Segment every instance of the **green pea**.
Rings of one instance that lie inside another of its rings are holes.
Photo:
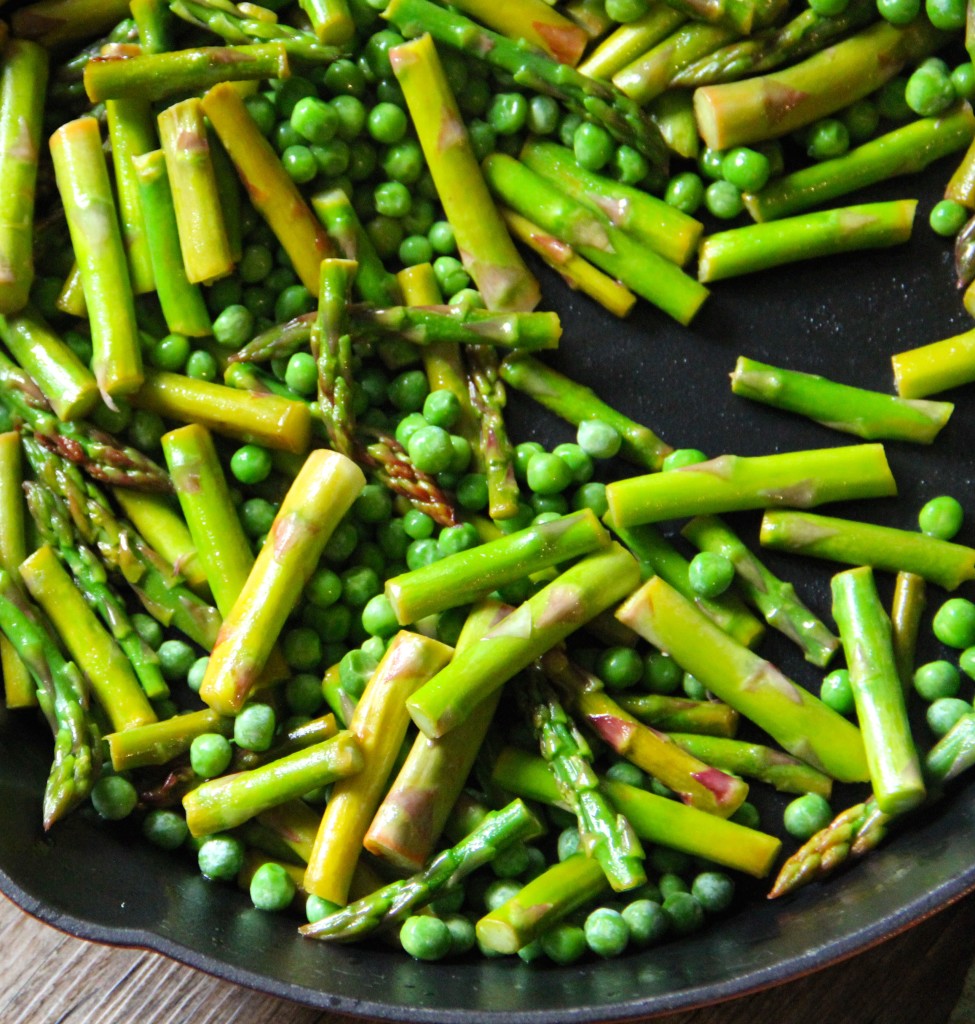
[[[650,652],[644,660],[643,675],[643,686],[652,693],[669,694],[675,693],[682,683],[683,671],[670,655],[659,652]]]
[[[418,142],[414,139],[407,138],[389,147],[383,156],[381,163],[384,172],[389,179],[409,185],[416,183],[424,170],[425,165],[422,150]]]
[[[740,190],[728,181],[719,180],[711,183],[706,189],[704,200],[707,210],[717,219],[728,220],[737,217],[743,210],[744,206]]]
[[[954,68],[950,74],[951,80],[959,99],[971,100],[975,95],[975,68],[970,60]]]
[[[450,953],[452,945],[451,933],[444,921],[437,917],[426,915],[415,915],[407,918],[400,927],[399,940],[403,950],[416,959],[426,961],[435,961],[441,959]]]
[[[820,695],[821,700],[834,710],[843,715],[851,715],[855,709],[854,697],[847,669],[836,669],[829,673],[824,679],[821,686]]]
[[[843,155],[848,151],[850,143],[849,133],[845,124],[837,118],[823,118],[812,126],[806,136],[806,148],[808,156],[812,159],[818,161],[836,158]]]
[[[102,819],[114,821],[120,820],[130,815],[138,802],[138,793],[130,781],[119,775],[109,775],[99,779],[93,786],[90,799],[95,810]]]
[[[299,673],[289,678],[284,687],[285,697],[289,711],[295,715],[305,715],[312,716],[318,713],[321,707],[323,698],[320,679],[317,675],[309,673]]]
[[[298,184],[304,184],[313,180],[318,175],[318,165],[310,148],[305,145],[288,145],[281,154],[281,162],[289,177]]]
[[[694,215],[700,207],[704,199],[705,188],[700,176],[694,172],[688,171],[674,175],[667,184],[664,195],[664,201],[669,205],[690,215]]]
[[[471,473],[464,475],[458,483],[455,493],[459,505],[467,511],[475,512],[484,510],[488,506],[489,495],[486,477],[480,473]]]
[[[756,150],[745,147],[737,147],[727,152],[721,161],[721,170],[723,178],[742,191],[749,192],[756,192],[762,189],[769,179],[771,171],[771,166],[768,157]]]
[[[593,171],[600,171],[609,163],[615,149],[615,144],[611,135],[602,127],[592,122],[586,121],[578,126],[573,136],[572,148],[577,161],[584,167]]]
[[[262,498],[253,498],[244,502],[240,507],[240,518],[244,531],[249,537],[253,538],[267,533],[270,529],[277,511],[276,505]]]
[[[642,897],[627,904],[620,913],[628,928],[631,940],[636,946],[645,947],[663,938],[669,929],[669,920],[658,901]]]
[[[276,121],[277,113],[273,102],[262,94],[255,94],[245,98],[244,102],[247,110],[256,123],[262,135],[269,136],[273,129]]]
[[[954,86],[949,75],[945,72],[928,64],[917,69],[908,80],[905,92],[905,99],[910,109],[921,116],[934,116],[947,110],[957,99]]]
[[[625,920],[618,911],[605,907],[594,909],[587,917],[583,929],[588,947],[597,955],[606,958],[618,956],[625,950],[629,942],[629,930]]]
[[[553,453],[538,452],[532,456],[526,471],[526,482],[532,491],[542,494],[552,494],[562,492],[571,482],[571,470],[563,459]]]
[[[232,756],[232,748],[228,739],[219,733],[206,733],[194,738],[190,747],[190,763],[193,770],[200,777],[206,779],[221,775],[229,767]]]
[[[438,257],[433,263],[434,273],[442,293],[446,295],[453,295],[470,285],[470,276],[464,268],[460,260],[448,255]]]
[[[264,703],[255,702],[246,705],[234,720],[234,740],[242,749],[260,752],[268,750],[272,744],[277,724],[277,720],[273,707]]]
[[[486,120],[499,135],[507,136],[513,135],[523,130],[528,120],[529,106],[528,100],[523,94],[516,92],[503,92],[495,95],[488,106],[486,114]]]
[[[707,456],[699,450],[690,448],[676,449],[668,454],[664,460],[661,469],[664,472],[680,469],[686,466],[698,464],[707,460]]]
[[[317,362],[309,352],[296,352],[289,357],[285,376],[285,382],[289,387],[303,395],[310,395],[317,391],[318,377]]]
[[[918,516],[919,527],[924,534],[943,540],[951,540],[961,528],[965,512],[960,502],[952,496],[942,495],[929,500],[921,509]],[[967,210],[965,215],[967,220]]]
[[[678,935],[687,935],[699,930],[704,921],[704,911],[700,903],[691,893],[681,892],[676,892],[665,898],[662,905],[662,909],[668,920],[669,928]]]
[[[921,9],[921,0],[876,0],[877,9],[882,18],[895,25],[907,25],[917,17]]]
[[[199,848],[197,856],[199,868],[204,877],[213,880],[234,881],[243,866],[245,853],[243,843],[238,838],[227,835],[216,835],[206,839]]]
[[[401,142],[405,136],[408,126],[408,116],[402,108],[393,103],[383,102],[376,105],[368,114],[366,124],[369,135],[378,142],[387,145],[391,145]]]
[[[596,663],[596,673],[603,681],[609,690],[618,691],[632,688],[641,680],[644,670],[644,662],[639,653],[631,648],[617,646],[608,648],[601,654]]]
[[[613,426],[597,419],[598,420],[585,420],[580,423],[577,429],[577,442],[582,449],[593,458],[604,459],[613,458],[619,451],[622,439],[619,433]]]
[[[645,157],[637,150],[627,144],[620,144],[615,149],[608,166],[608,170],[615,179],[623,184],[637,186],[647,178],[650,171],[649,165]]]
[[[166,809],[153,809],[146,814],[141,827],[142,834],[150,843],[164,850],[171,851],[179,849],[184,843],[189,835],[189,831],[183,816],[175,811]]]
[[[851,143],[861,143],[873,137],[879,127],[880,117],[880,112],[876,103],[869,99],[864,98],[855,102],[840,112],[838,116],[845,126]]]
[[[306,627],[298,627],[285,631],[282,642],[282,652],[289,667],[299,672],[312,670],[319,666],[322,655],[322,645],[319,636],[313,629]]]
[[[548,930],[542,935],[539,941],[546,956],[554,962],[563,965],[569,965],[579,960],[585,953],[588,947],[584,930],[576,925],[565,923],[559,923]]]
[[[259,483],[266,479],[272,470],[272,456],[267,449],[255,444],[247,444],[236,450],[231,457],[230,464],[231,471],[234,477],[243,484],[252,485]]]
[[[310,923],[314,923],[336,912],[341,909],[340,905],[324,898],[313,895],[309,895],[306,900],[305,907],[305,912],[306,920]]]
[[[162,644],[164,636],[162,627],[158,621],[147,614],[136,613],[131,616],[131,622],[137,634],[152,650],[157,651]]]
[[[722,594],[730,587],[735,575],[734,565],[725,555],[703,550],[693,557],[688,567],[688,581],[692,589],[702,597],[713,598]]]
[[[707,913],[719,913],[727,909],[733,901],[735,889],[734,881],[724,872],[714,871],[708,871],[698,874],[693,881],[691,887],[691,893],[699,902]]]
[[[783,824],[788,834],[801,841],[807,840],[829,824],[832,819],[832,811],[828,800],[819,794],[808,793],[788,803],[783,813]]]
[[[929,706],[926,713],[926,719],[929,729],[935,737],[940,738],[947,734],[962,717],[973,713],[972,705],[959,698],[953,697],[942,697],[932,702]]]
[[[960,687],[960,676],[957,668],[950,662],[946,660],[939,660],[923,664],[916,669],[913,676],[913,682],[916,692],[925,700],[930,702],[943,698],[956,696]]]
[[[942,604],[933,617],[932,629],[937,639],[946,646],[958,649],[964,649],[975,644],[975,604],[964,598],[951,598]]]
[[[584,508],[590,508],[597,517],[601,518],[608,510],[608,502],[606,498],[606,491],[605,484],[597,481],[581,484],[572,497],[571,508],[578,510]]]
[[[542,95],[533,95],[529,101],[525,126],[531,133],[544,136],[554,134],[558,127],[559,109],[557,101],[553,97]]]
[[[966,5],[965,0],[925,0],[925,11],[929,20],[935,28],[945,31],[956,31],[964,27],[966,23]]]
[[[275,862],[268,862],[257,868],[251,880],[248,892],[255,909],[272,912],[285,910],[290,906],[297,892],[297,886],[284,866]]]
[[[171,333],[158,340],[154,345],[151,351],[150,358],[153,365],[161,369],[176,372],[181,371],[189,357],[191,349],[189,339],[181,334]]]
[[[170,682],[177,682],[185,680],[196,659],[196,654],[193,648],[185,642],[177,639],[165,640],[158,648],[158,656],[161,670],[165,679]]]

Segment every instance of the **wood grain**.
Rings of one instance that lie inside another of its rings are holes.
[[[0,898],[0,1023],[5,1024],[348,1024],[350,1018],[303,1007],[234,986],[151,953],[94,945],[62,934],[30,918]],[[971,1024],[975,1024],[975,974],[970,986],[973,1009],[963,1008],[952,1016],[975,952],[975,894],[899,936],[842,964],[756,995],[689,1012],[655,1018],[659,1024],[919,1024]]]

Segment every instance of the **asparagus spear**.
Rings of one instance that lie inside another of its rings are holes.
[[[382,15],[394,23],[407,39],[428,32],[437,41],[476,55],[513,76],[517,83],[553,95],[570,109],[602,125],[620,142],[633,146],[655,164],[666,167],[666,153],[658,131],[635,103],[611,85],[593,80],[537,51],[519,45],[427,0],[393,0]]]
[[[466,360],[470,403],[479,421],[479,443],[476,448],[480,465],[487,478],[489,515],[496,521],[513,517],[517,513],[519,490],[514,469],[514,448],[509,436],[503,413],[507,398],[504,384],[500,378],[498,357],[491,347],[473,346],[468,350]]]
[[[93,369],[101,391],[107,403],[112,406],[115,398],[129,395],[139,388],[143,379],[141,353],[131,285],[102,147],[100,128],[95,117],[83,117],[60,127],[51,138],[50,145],[58,186],[64,206],[74,252],[80,271],[91,328],[94,352]]]
[[[675,732],[670,732],[668,737],[683,750],[718,769],[764,782],[781,792],[802,794],[812,792],[829,798],[832,790],[832,778],[800,760],[766,745],[730,738]]]
[[[155,290],[155,281],[133,159],[155,148],[156,138],[152,113],[149,101],[141,97],[109,100],[105,105],[108,132],[111,148],[122,235],[126,251],[133,290],[137,295]]]
[[[766,875],[777,858],[781,843],[779,839],[642,789],[605,778],[601,783],[613,804],[630,822],[639,838],[647,842],[678,850],[759,877]],[[500,752],[493,765],[491,778],[494,783],[509,793],[551,805],[563,806],[561,792],[548,766],[542,758],[510,746]]]
[[[259,363],[278,358],[286,359],[296,352],[309,347],[318,313],[310,312],[298,316],[282,324],[276,324],[257,334],[242,348],[228,356],[228,363],[232,365],[238,362]]]
[[[85,683],[75,663],[64,658],[40,616],[30,605],[6,570],[0,568],[0,628],[27,666],[37,686],[39,703],[52,729],[55,739],[52,767],[46,785],[43,804],[44,828],[49,829],[83,800],[88,795],[98,773],[99,763],[96,758],[99,740],[98,731],[87,713]]]
[[[0,318],[0,337],[12,355],[37,385],[49,402],[59,420],[73,420],[86,415],[99,399],[98,387],[92,374],[69,347],[58,337],[30,305],[19,314]]]
[[[563,651],[554,648],[540,659],[542,670],[556,685],[582,720],[617,753],[631,761],[673,790],[683,803],[722,817],[729,817],[743,804],[748,792],[748,785],[687,753],[663,733],[643,725],[615,702],[606,692],[601,680],[570,662]]]
[[[44,544],[20,565],[21,576],[30,594],[47,615],[63,640],[72,659],[86,676],[100,705],[107,714],[114,729],[120,730],[156,721],[156,716],[124,654],[96,618],[64,569],[50,546]]]
[[[342,731],[323,742],[295,752],[248,771],[238,772],[209,781],[194,789],[182,799],[191,835],[200,836],[234,828],[270,808],[297,798],[317,788],[349,777],[362,770],[364,762],[359,746],[350,732]]]
[[[635,694],[621,693],[617,699],[620,707],[641,721],[665,732],[677,732],[697,735],[733,738],[737,729],[739,714],[734,709],[718,701],[708,700],[701,701],[661,694]]]
[[[652,578],[617,611],[617,616],[656,646],[670,655],[714,694],[764,729],[787,751],[840,781],[864,781],[868,774],[862,738],[855,727],[787,677],[779,669],[724,634],[659,577]]]
[[[820,667],[826,667],[839,645],[839,641],[818,617],[806,607],[798,597],[792,584],[775,577],[734,533],[731,529],[715,517],[697,517],[685,526],[681,533],[701,550],[721,554],[730,559],[735,568],[739,584],[747,600],[760,611],[768,624],[793,640],[802,650],[807,661]]]
[[[709,293],[705,288],[655,251],[621,231],[524,164],[504,153],[493,153],[484,160],[483,168],[489,187],[502,202],[524,216],[529,217],[560,240],[578,250],[583,256],[684,325],[690,323]]]
[[[172,36],[171,13],[167,0],[130,0],[130,10],[138,30],[138,39],[141,51],[147,54],[166,52],[172,49]]]
[[[341,904],[347,901],[349,885],[369,826],[382,798],[393,763],[405,737],[409,719],[404,700],[449,661],[452,651],[445,645],[415,633],[401,632],[393,638],[375,672],[367,684],[349,724],[349,729],[361,748],[363,767],[357,775],[336,783],[325,809],[305,876],[305,886],[309,892]]]
[[[258,400],[248,394],[223,385],[179,374],[156,370],[148,372],[144,384],[131,401],[134,406],[155,412],[167,419],[200,424],[220,434],[294,454],[301,454],[309,449],[311,418],[308,404],[272,395],[262,395]]]
[[[471,603],[508,584],[546,568],[565,562],[609,545],[611,539],[589,508],[543,524],[535,524],[524,529],[387,580],[385,592],[401,625],[412,623],[450,607]]]
[[[194,97],[169,106],[160,113],[158,119],[160,139],[170,182],[184,267],[188,281],[193,283],[208,282],[229,274],[234,266],[211,158],[201,101]]]
[[[648,111],[659,129],[669,149],[679,156],[688,159],[697,159],[700,151],[700,140],[693,108],[693,96],[688,90],[668,90],[652,100],[648,106]]]
[[[359,493],[365,481],[359,467],[338,453],[322,449],[311,452],[283,501],[245,585],[223,625],[212,652],[200,691],[203,701],[224,714],[236,714],[251,695],[274,644],[305,583],[313,571],[331,533]]]
[[[11,314],[20,311],[26,303],[33,280],[33,242],[35,193],[41,129],[48,70],[47,51],[42,47],[23,39],[11,39],[1,48],[0,62],[0,314]]]
[[[254,16],[258,11],[248,11],[229,0],[174,0],[169,4],[172,12],[187,22],[210,31],[232,44],[267,43],[281,43],[290,56],[314,63],[328,64],[343,53],[339,47],[320,43],[313,33],[271,18]]]
[[[805,554],[858,566],[865,565],[892,572],[911,572],[950,591],[975,576],[975,549],[908,530],[832,517],[785,511],[769,511],[763,518],[760,536],[761,543],[773,549]]]
[[[698,268],[699,280],[709,282],[803,260],[870,248],[882,248],[906,242],[910,238],[917,203],[914,199],[860,205],[811,213],[724,231],[709,236],[701,243]]]
[[[17,568],[27,556],[26,514],[23,496],[23,479],[20,437],[15,431],[0,433],[0,567],[10,573],[14,581],[18,581]],[[5,704],[8,709],[37,706],[36,690],[26,665],[20,658],[5,635],[0,635],[0,669],[3,679]]]
[[[510,209],[502,208],[501,214],[512,235],[530,248],[549,266],[558,273],[570,288],[584,292],[618,317],[626,317],[633,306],[637,298],[629,289],[601,271],[584,259],[570,246],[551,235],[526,218]]]
[[[362,224],[350,199],[340,187],[311,196],[311,206],[343,257],[356,262],[355,287],[363,299],[372,305],[391,306],[399,300],[399,291],[395,276],[386,269],[369,235]]]
[[[612,83],[637,103],[644,104],[663,93],[680,70],[728,43],[740,38],[740,33],[731,27],[692,20],[647,50],[615,73],[612,78]]]
[[[432,852],[462,791],[494,716],[501,693],[498,689],[477,707],[465,722],[442,737],[432,739],[418,733],[403,764],[376,812],[363,841],[366,849],[404,872],[419,870]],[[476,642],[512,609],[496,601],[484,601],[475,607],[465,622],[455,649],[462,650]]]
[[[135,176],[144,224],[148,251],[160,305],[169,331],[193,337],[203,337],[212,333],[210,318],[200,287],[189,280],[183,260],[174,202],[163,151],[157,149],[132,157],[131,162]]]
[[[83,479],[77,469],[27,437],[23,439],[24,448],[38,481],[59,496],[70,513],[70,525],[85,544],[95,547],[110,570],[124,578],[148,611],[166,625],[171,624],[207,650],[213,646],[221,622],[218,613],[183,585],[179,576],[145,542],[128,524],[116,518],[104,496],[93,484]],[[71,540],[58,543],[62,549]]]
[[[896,389],[901,398],[916,399],[968,383],[975,379],[975,328],[957,335],[904,351],[891,356]]]
[[[614,181],[604,175],[589,171],[579,164],[570,150],[542,139],[530,139],[521,150],[520,159],[528,167],[594,212],[602,216],[606,222],[639,240],[670,261],[680,266],[685,265],[695,252],[703,230],[700,222],[643,190]]]
[[[519,693],[528,708],[541,752],[555,779],[564,802],[576,814],[582,849],[598,863],[613,890],[619,892],[633,888],[646,882],[643,849],[626,818],[614,813],[591,766],[592,752],[555,695],[535,670],[526,675]]]
[[[453,228],[461,258],[490,310],[532,310],[540,299],[539,284],[520,257],[487,190],[449,84],[430,36],[424,36],[391,49],[390,58],[395,76],[401,86],[431,174],[447,218]],[[425,2],[437,19],[448,12]],[[483,31],[458,15],[452,15],[476,31]],[[385,11],[385,17],[394,18],[394,3]],[[504,37],[496,38],[509,45]]]
[[[632,21],[621,24],[611,33],[603,38],[579,66],[580,72],[596,79],[610,80],[619,71],[660,42],[668,37],[688,19],[682,13],[664,5],[652,5],[642,16]]]
[[[150,699],[159,699],[168,696],[169,690],[162,675],[158,657],[134,629],[122,600],[108,582],[105,568],[92,549],[75,538],[68,511],[62,500],[53,491],[29,481],[25,486],[28,504],[38,533],[42,540],[56,550],[71,572],[84,599],[98,614],[127,658],[143,689]]]
[[[832,580],[833,610],[844,646],[859,722],[861,726],[874,796],[880,809],[886,813],[901,813],[918,805],[926,797],[918,755],[913,741],[894,655],[889,620],[880,602],[870,567],[858,567],[835,575]]]
[[[287,51],[282,43],[271,43],[224,47],[199,47],[194,49],[120,57],[111,55],[93,57],[85,66],[84,83],[89,100],[93,103],[107,100],[136,97],[149,101],[156,101],[173,96],[203,91],[220,82],[287,78],[290,74]]]
[[[503,954],[513,954],[540,936],[555,924],[606,891],[607,879],[597,862],[579,851],[563,861],[554,863],[499,906],[480,918],[476,924],[476,935],[481,948]]]
[[[60,421],[52,412],[48,402],[32,380],[0,352],[0,401],[23,427],[29,429],[40,444],[81,467],[95,480],[117,486],[164,492],[172,487],[166,473],[150,459],[134,448],[121,445],[117,439],[83,422]]]
[[[521,351],[557,348],[563,330],[557,313],[551,312],[499,312],[460,305],[393,306],[389,308],[355,305],[349,309],[350,320],[359,336],[378,339],[392,335],[422,346],[447,342],[496,346]]]
[[[586,420],[597,419],[614,427],[621,437],[620,454],[629,461],[651,470],[659,470],[666,455],[673,449],[657,437],[651,429],[630,419],[597,397],[591,389],[575,382],[543,363],[531,357],[506,357],[500,367],[501,378],[508,384],[525,393],[576,427]]]
[[[314,294],[318,294],[320,261],[333,252],[327,235],[272,148],[247,110],[242,98],[233,84],[224,82],[211,88],[203,97],[202,109],[234,164],[255,207],[268,223],[287,252],[302,283]]]
[[[962,103],[943,115],[918,119],[869,141],[839,157],[817,162],[771,181],[757,193],[744,195],[746,207],[756,221],[767,221],[801,212],[872,184],[900,175],[918,173],[934,161],[969,144],[975,132],[975,116],[967,104]]]
[[[162,446],[184,516],[205,577],[221,615],[228,616],[253,566],[254,559],[234,504],[210,434],[203,426],[194,424],[163,434]]]
[[[16,36],[36,41],[49,50],[58,48],[108,32],[130,13],[127,0],[38,0],[11,13],[11,26]]]
[[[795,131],[873,92],[894,76],[907,64],[925,57],[946,39],[925,19],[916,19],[902,28],[882,20],[786,69],[742,81],[702,87],[695,92],[695,110],[703,139],[710,148],[718,149],[749,144]]]
[[[332,448],[350,458],[355,457],[355,419],[352,407],[353,387],[351,339],[347,313],[349,293],[356,274],[357,265],[352,260],[331,258],[323,260],[321,269],[318,314],[313,330],[313,347],[318,351],[318,399]]]
[[[233,735],[233,719],[219,715],[210,708],[174,716],[168,719],[119,732],[110,733],[106,737],[113,768],[119,772],[143,767],[165,765],[189,751],[192,742],[197,736],[209,733],[219,733],[228,737]]]
[[[610,514],[606,522],[639,561],[644,577],[657,574],[690,601],[710,620],[744,646],[754,648],[766,633],[761,621],[751,613],[737,594],[727,592],[715,598],[706,598],[696,592],[690,581],[689,561],[650,523],[627,528],[619,527]]]
[[[881,811],[876,795],[866,801],[855,805],[842,812],[827,826],[811,838],[784,863],[769,894],[770,899],[785,895],[813,881],[822,880],[849,860],[862,857],[878,846],[887,835],[890,825],[900,817],[900,813]],[[937,796],[948,782],[975,763],[975,715],[968,714],[961,717],[926,755],[923,766],[924,778],[928,786],[929,800]]]
[[[347,941],[357,939],[380,927],[396,923],[427,904],[443,891],[456,885],[467,875],[491,861],[499,851],[514,842],[530,839],[538,835],[541,829],[537,819],[522,801],[515,800],[500,810],[489,812],[475,829],[457,844],[434,857],[426,868],[407,879],[398,880],[312,924],[302,926],[299,930],[306,937],[327,940]]]
[[[895,660],[904,692],[908,692],[914,674],[916,648],[922,617],[926,602],[926,581],[915,573],[899,572],[896,577],[890,617]]]
[[[607,485],[606,495],[613,521],[623,527],[691,515],[787,505],[804,509],[831,501],[894,495],[897,490],[881,444],[866,444],[840,448],[799,451],[759,457],[722,456],[663,474],[652,474],[613,482]]]
[[[804,415],[832,428],[870,440],[885,439],[931,443],[946,423],[954,408],[951,403],[904,399],[832,381],[824,377],[776,367],[740,356],[731,377],[733,393]]]
[[[178,505],[168,496],[134,491],[130,489],[114,488],[112,495],[124,514],[151,547],[159,553],[184,579],[193,590],[208,594],[207,578],[185,521],[178,510]]]
[[[299,5],[308,17],[316,36],[321,43],[338,45],[347,44],[354,34],[356,26],[351,14],[347,0],[299,0]]]
[[[868,0],[852,0],[840,14],[825,16],[807,8],[784,24],[771,27],[743,39],[730,42],[699,58],[677,72],[672,81],[673,85],[692,88],[737,80],[796,61],[823,48],[826,42],[868,24],[876,14],[875,5]]]
[[[573,66],[577,64],[589,41],[586,31],[543,0],[516,0],[503,4],[494,3],[490,0],[461,0],[452,6],[513,41],[522,41],[545,52],[554,60]]]
[[[434,737],[444,734],[464,720],[485,697],[574,630],[633,590],[639,581],[639,569],[634,559],[618,545],[612,543],[608,548],[586,557],[560,575],[504,619],[474,647],[457,655],[450,664],[416,692],[408,701],[410,715],[425,734]]]

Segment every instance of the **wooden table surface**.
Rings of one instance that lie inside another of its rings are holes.
[[[66,936],[32,919],[0,897],[0,1023],[5,1024],[344,1024],[352,1019],[275,999],[210,977],[155,954],[96,945]],[[654,1019],[662,1024],[975,1024],[975,971],[965,980],[975,955],[975,893],[906,932],[843,963],[777,988],[711,1007]]]

